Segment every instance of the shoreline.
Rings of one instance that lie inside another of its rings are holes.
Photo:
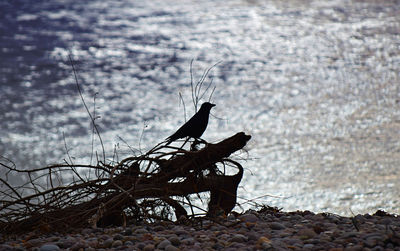
[[[344,250],[348,251],[365,250],[400,250],[400,217],[379,211],[372,215],[368,214],[349,217],[326,213],[313,213],[308,211],[282,212],[275,208],[264,206],[260,211],[249,210],[242,214],[231,214],[227,217],[214,220],[204,219],[193,221],[183,220],[176,222],[143,223],[139,225],[129,225],[125,227],[115,227],[91,229],[87,228],[65,234],[55,232],[39,235],[30,233],[21,235],[7,241],[2,240],[0,250],[38,250],[42,251],[63,250],[159,250],[267,250],[324,250],[337,251]]]

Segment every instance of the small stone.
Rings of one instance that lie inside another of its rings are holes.
[[[222,250],[224,247],[225,246],[218,242],[215,243],[211,245],[213,246],[211,246],[213,250]]]
[[[135,230],[135,234],[143,234],[148,233],[148,230],[147,230],[143,228],[139,228]]]
[[[149,245],[144,246],[143,251],[153,251],[155,248],[156,247],[152,244],[147,244]]]
[[[175,234],[179,235],[175,232],[181,231],[182,232],[186,232],[184,228],[181,226],[175,226],[171,229]]]
[[[76,251],[82,249],[86,248],[88,246],[86,242],[82,240],[81,240],[77,242],[71,247],[70,246],[70,250]]]
[[[287,228],[282,224],[277,222],[273,222],[270,224],[270,228],[274,230],[281,230]]]
[[[131,241],[127,241],[123,243],[125,244],[123,245],[129,246],[133,246],[133,242]]]
[[[93,231],[91,232],[96,233],[101,233],[105,230],[101,228],[95,228],[91,230]]]
[[[141,242],[137,244],[137,248],[140,250],[143,250],[146,245],[144,244],[146,243]]]
[[[91,238],[86,240],[86,244],[91,247],[97,247],[98,245],[98,239],[96,238]]]
[[[60,239],[61,238],[57,236],[53,236],[48,238],[47,237],[46,241],[49,242],[53,243],[59,241]]]
[[[386,246],[386,250],[389,251],[390,249],[390,251],[394,249],[394,247],[393,243],[387,243]]]
[[[305,249],[309,249],[309,250],[313,249],[314,245],[315,244],[306,244],[302,247]]]
[[[217,237],[220,239],[224,240],[228,240],[230,237],[230,235],[226,233],[222,234],[221,234]]]
[[[102,245],[104,248],[110,248],[111,247],[113,243],[113,239],[111,238],[109,238],[105,240]]]
[[[251,223],[257,223],[255,222],[259,221],[258,217],[253,214],[249,213],[250,214],[245,214],[239,217],[241,221]]]
[[[5,251],[13,251],[14,249],[12,246],[4,244],[0,245],[0,250]]]
[[[122,246],[123,244],[121,240],[117,240],[113,242],[111,246],[111,247],[115,248],[116,247]]]
[[[300,229],[297,234],[298,235],[300,239],[310,239],[316,236],[317,235],[312,229],[308,229],[306,228],[304,229]]]
[[[32,240],[27,240],[29,241],[25,242],[24,246],[28,248],[41,246],[45,244],[43,240],[41,239],[30,239]]]
[[[371,238],[367,238],[364,242],[364,245],[367,247],[372,248],[376,246],[377,244],[377,239],[373,237],[369,237]]]
[[[75,238],[69,237],[67,239],[61,240],[56,243],[60,248],[65,249],[72,247],[76,242]]]
[[[143,234],[141,238],[143,241],[152,240],[154,239],[154,236],[152,234],[148,233],[144,234]]]
[[[271,240],[264,236],[263,236],[259,238],[256,245],[258,249],[267,249],[272,247],[272,245],[270,244],[272,244]]]
[[[182,244],[187,245],[193,245],[195,242],[194,238],[190,237],[189,238],[183,239],[181,242]]]
[[[92,233],[93,233],[92,229],[88,228],[86,228],[81,231],[82,235],[88,235]]]
[[[155,231],[164,231],[165,229],[163,226],[159,225],[155,227],[152,229]]]
[[[59,251],[60,249],[57,245],[51,244],[44,244],[44,245],[40,247],[40,251]]]
[[[171,245],[171,242],[168,240],[166,239],[162,241],[157,245],[158,250],[159,249],[165,249],[166,246]]]
[[[110,238],[110,236],[105,234],[98,236],[98,238],[104,241]]]
[[[246,242],[248,238],[245,236],[241,234],[235,234],[230,240],[230,242],[237,242],[239,243]]]
[[[389,239],[388,235],[379,233],[369,233],[371,234],[366,234],[364,237],[364,239],[376,239],[378,241],[384,241],[384,242],[388,240]]]
[[[182,235],[187,235],[187,231],[183,229],[181,230],[174,231],[175,234],[179,236]]]
[[[325,218],[329,219],[332,223],[338,224],[340,221],[340,220],[339,216],[333,215],[329,215]]]
[[[112,238],[115,240],[122,240],[124,238],[121,234],[117,234]]]
[[[26,251],[26,249],[25,248],[20,246],[15,246],[17,247],[13,247],[12,251]],[[0,249],[1,250],[4,250],[2,249],[1,248],[0,246]]]
[[[354,219],[359,223],[363,223],[367,220],[366,219],[363,215],[359,214],[355,216]]]
[[[257,241],[258,239],[258,235],[254,232],[249,232],[247,235],[248,240],[251,241]]]
[[[353,231],[349,232],[343,233],[342,238],[346,238],[345,239],[353,237],[357,237],[359,234],[359,232],[356,232]]]
[[[132,235],[132,229],[126,229],[126,230],[121,233],[121,234],[125,236],[129,236]]]
[[[176,247],[172,245],[168,245],[165,247],[165,251],[179,251],[179,248]]]
[[[201,244],[199,242],[195,242],[197,243],[194,243],[193,248],[195,250],[201,250]]]
[[[176,236],[173,236],[168,239],[171,243],[171,244],[175,246],[179,246],[181,243],[180,239]]]
[[[227,250],[233,251],[242,250],[246,250],[246,245],[242,243],[234,243],[232,244],[227,248],[223,250],[229,251]]]

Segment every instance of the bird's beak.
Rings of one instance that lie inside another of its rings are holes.
[[[216,104],[211,104],[212,107],[216,106]]]

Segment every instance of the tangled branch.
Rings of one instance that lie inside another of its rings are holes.
[[[183,216],[189,217],[185,207],[194,207],[189,195],[204,192],[210,192],[210,198],[207,209],[201,208],[210,217],[223,213],[228,214],[236,204],[236,191],[243,174],[243,168],[239,163],[228,158],[231,154],[243,148],[251,137],[240,132],[216,144],[201,142],[202,148],[191,146],[192,151],[170,146],[158,145],[145,154],[128,157],[117,163],[107,164],[100,161],[95,165],[58,164],[31,170],[20,170],[12,162],[5,158],[0,159],[0,165],[7,170],[5,179],[0,178],[0,184],[4,189],[0,189],[0,232],[5,234],[37,230],[44,231],[50,231],[54,229],[69,229],[82,227],[116,225],[121,225],[131,221],[152,221],[162,219],[170,221],[174,216],[178,219]],[[26,182],[21,185],[13,186],[8,181],[8,176],[17,174]],[[236,167],[239,171],[234,175],[225,175],[224,170],[228,167]]]

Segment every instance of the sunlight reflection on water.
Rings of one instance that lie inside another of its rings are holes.
[[[71,51],[86,100],[93,111],[94,102],[106,150],[110,155],[118,142],[121,155],[131,152],[120,140],[119,136],[134,147],[149,148],[166,137],[185,120],[179,104],[178,91],[186,98],[187,110],[191,114],[189,62],[196,58],[194,71],[198,78],[203,69],[223,60],[211,73],[217,88],[213,100],[217,105],[204,138],[215,142],[242,130],[254,136],[248,146],[249,159],[243,163],[247,170],[239,194],[248,199],[267,194],[280,197],[266,197],[260,201],[289,210],[328,211],[343,214],[372,212],[378,208],[400,214],[399,139],[399,79],[400,47],[399,6],[390,2],[328,1],[203,1],[154,1],[143,3],[132,1],[94,1],[82,4],[71,1],[31,4],[26,0],[22,6],[8,6],[9,14],[4,16],[1,27],[6,32],[1,44],[1,124],[0,155],[5,155],[21,166],[33,167],[61,161],[65,157],[63,131],[71,154],[85,162],[89,161],[91,146],[90,122],[77,92],[67,54]]]

